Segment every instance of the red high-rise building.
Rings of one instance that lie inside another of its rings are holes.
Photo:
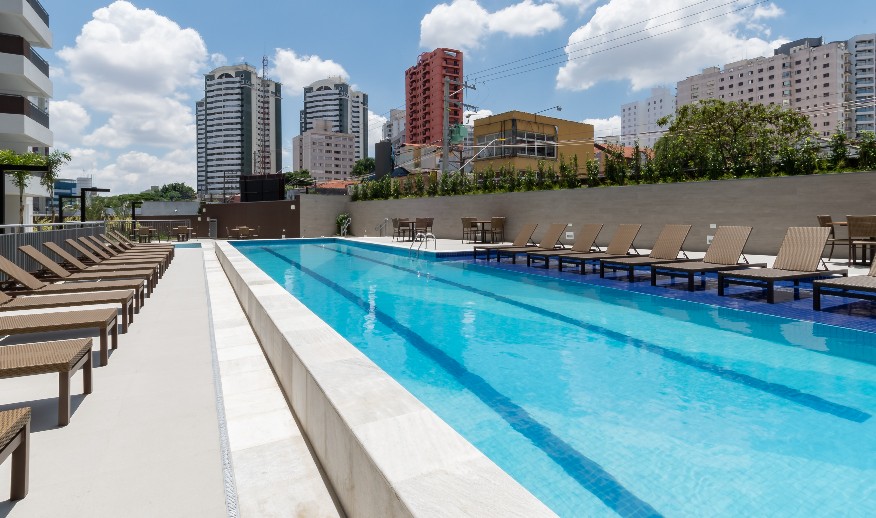
[[[440,145],[442,141],[444,94],[444,77],[450,78],[451,82],[450,89],[451,97],[449,120],[451,125],[462,123],[463,79],[463,55],[462,51],[446,48],[439,48],[431,52],[421,54],[416,65],[406,70],[405,74],[406,88],[406,142],[416,144],[431,144]]]

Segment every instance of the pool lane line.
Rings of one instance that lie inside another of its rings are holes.
[[[466,367],[411,329],[378,308],[371,308],[369,302],[327,278],[295,261],[266,247],[261,248],[336,292],[364,311],[373,313],[377,319],[438,365],[502,418],[515,430],[529,440],[584,488],[621,516],[632,518],[657,517],[662,516],[651,506],[636,496],[596,462],[584,455],[551,431],[549,427],[536,420],[522,407],[500,392],[482,377],[470,371]]]
[[[590,332],[599,334],[613,340],[688,366],[728,381],[756,389],[805,407],[857,423],[864,423],[873,416],[864,411],[825,399],[782,384],[767,381],[730,369],[686,355],[674,350],[600,326],[582,321],[556,312],[499,295],[465,284],[428,274],[429,279],[493,299]],[[397,270],[416,275],[422,272],[345,251],[322,246],[326,250],[389,267]]]

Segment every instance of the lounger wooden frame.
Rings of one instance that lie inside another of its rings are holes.
[[[76,281],[89,280],[128,279],[141,279],[145,281],[148,289],[147,295],[150,295],[157,284],[158,274],[156,267],[143,268],[134,270],[89,270],[72,273],[67,270],[61,265],[30,245],[21,245],[19,250],[38,262],[45,269],[34,275],[48,280]]]
[[[83,236],[78,238],[79,242],[90,250],[100,258],[101,262],[106,261],[124,261],[128,262],[134,259],[145,261],[160,261],[164,269],[169,266],[170,260],[170,253],[165,251],[157,250],[148,250],[144,251],[134,250],[119,253],[111,249],[99,240],[91,236]]]
[[[497,244],[475,245],[473,248],[474,259],[477,260],[479,250],[484,250],[486,255],[486,260],[490,261],[490,252],[494,250],[509,248],[520,248],[530,246],[536,246],[534,243],[530,245],[532,236],[537,228],[537,224],[528,223],[524,225],[511,244]]]
[[[512,258],[512,263],[516,264],[516,258],[518,254],[525,254],[537,249],[543,250],[547,251],[562,247],[560,241],[567,226],[565,223],[553,223],[547,228],[537,247],[533,248],[528,246],[522,247],[505,247],[495,249],[497,262],[501,262],[503,256]]]
[[[31,410],[28,406],[4,411],[0,411],[0,465],[9,457],[12,456],[10,500],[19,500],[25,498],[28,492],[29,478],[29,460],[30,438]]]
[[[876,300],[876,261],[873,261],[870,270],[866,275],[813,281],[813,309],[816,311],[821,311],[821,299],[823,295],[829,295],[868,300]]]
[[[562,272],[565,264],[576,265],[580,267],[579,273],[583,275],[586,274],[586,262],[596,263],[601,259],[625,257],[638,255],[638,251],[633,244],[633,243],[641,228],[641,224],[620,224],[608,245],[605,252],[581,253],[575,253],[565,254],[558,256],[558,270]],[[629,250],[633,250],[632,254]]]
[[[627,271],[627,278],[629,282],[634,282],[635,266],[649,266],[660,263],[675,262],[679,260],[679,252],[688,258],[681,248],[691,228],[691,225],[679,224],[666,224],[656,240],[652,250],[648,256],[611,258],[600,259],[600,277],[605,278],[605,269],[609,268],[615,271],[619,269]]]
[[[703,276],[707,273],[711,273],[756,267],[765,267],[767,263],[749,263],[743,254],[744,247],[751,234],[752,227],[746,226],[722,226],[717,228],[714,236],[702,260],[696,260],[655,264],[651,266],[651,285],[656,287],[658,275],[687,278],[687,291],[694,291],[695,287],[694,279],[696,274]]]
[[[527,253],[527,266],[534,266],[541,262],[543,268],[548,269],[550,265],[550,258],[571,253],[588,253],[601,251],[595,244],[595,242],[604,225],[602,224],[583,224],[578,227],[577,235],[575,240],[570,249],[550,250],[537,250]]]
[[[134,265],[145,264],[150,265],[159,264],[160,271],[158,275],[162,275],[166,268],[166,260],[161,258],[154,257],[140,258],[128,257],[121,259],[117,258],[109,259],[103,259],[91,251],[91,247],[97,246],[89,243],[83,243],[69,238],[65,240],[69,246],[81,254],[81,261],[85,263],[90,263],[93,265],[102,265],[106,266],[117,265]]]
[[[108,361],[110,344],[114,350],[118,348],[117,312],[116,308],[99,309],[44,313],[40,313],[4,316],[0,316],[0,333],[9,335],[16,334],[26,334],[42,332],[87,329],[97,328],[100,338],[100,365],[105,366]]]
[[[60,260],[55,261],[67,268],[74,269],[74,271],[123,271],[147,268],[151,268],[155,269],[159,277],[163,274],[159,263],[144,262],[140,263],[135,262],[130,264],[122,263],[101,264],[87,265],[57,244],[53,242],[46,242],[42,245],[58,256]]]
[[[87,338],[20,344],[0,347],[0,379],[51,373],[57,373],[59,378],[58,425],[62,426],[69,424],[71,415],[71,379],[81,368],[83,373],[83,394],[91,394],[93,389],[92,370],[92,338]]]
[[[135,290],[118,290],[114,291],[103,291],[79,293],[71,293],[55,295],[29,295],[13,297],[0,291],[0,312],[36,309],[63,308],[78,306],[85,306],[101,304],[120,304],[122,319],[122,332],[127,333],[129,324],[133,322],[135,311]]]
[[[819,263],[822,263],[822,256],[830,231],[828,227],[789,227],[772,267],[768,268],[718,272],[718,295],[723,297],[727,284],[739,284],[767,289],[767,302],[771,304],[775,302],[774,294],[776,281],[792,281],[795,287],[803,280],[829,276],[848,276],[848,270],[819,270]]]

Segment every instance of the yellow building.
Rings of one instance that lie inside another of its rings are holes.
[[[487,171],[491,166],[495,172],[504,166],[513,166],[518,172],[528,168],[537,169],[539,161],[545,161],[548,166],[553,165],[554,171],[559,171],[559,164],[561,155],[568,164],[577,155],[578,173],[582,175],[586,174],[586,162],[594,157],[594,129],[592,125],[529,113],[517,111],[511,111],[475,120],[473,129],[476,156],[473,162],[473,170],[477,172]]]

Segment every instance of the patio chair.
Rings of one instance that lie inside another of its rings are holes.
[[[537,224],[525,224],[511,244],[482,244],[473,246],[473,257],[477,261],[479,249],[485,251],[487,261],[489,261],[491,251],[506,248],[528,248],[531,250],[536,244],[530,244],[532,236],[537,228]]]
[[[866,261],[868,248],[870,251],[872,260],[874,247],[876,249],[876,216],[853,216],[849,215],[847,218],[849,242],[849,250],[848,263],[850,267],[852,263],[857,262],[857,251],[860,246],[861,249],[861,257],[862,261]]]
[[[560,241],[567,226],[565,223],[556,223],[550,225],[545,232],[537,248],[543,251],[552,250],[562,246]],[[502,247],[494,249],[496,253],[496,261],[500,263],[503,256],[512,258],[512,263],[516,264],[516,258],[518,254],[527,254],[535,249],[525,246],[523,247]]]
[[[0,411],[0,464],[8,457],[12,456],[10,500],[19,500],[25,498],[28,492],[31,409],[27,407]]]
[[[238,234],[239,239],[248,239],[250,236],[250,229],[245,226],[241,226],[237,228]]]
[[[491,217],[491,223],[490,234],[491,242],[504,241],[505,217]]]
[[[580,269],[579,273],[583,275],[586,273],[586,263],[599,261],[601,259],[628,257],[632,255],[638,255],[638,250],[632,245],[641,228],[641,224],[620,224],[617,230],[606,248],[605,252],[576,253],[564,254],[558,256],[558,270],[562,272],[565,265],[577,265]],[[633,249],[633,253],[629,252]]]
[[[473,241],[472,236],[477,229],[473,222],[478,219],[475,217],[461,217],[462,229],[462,237],[461,241],[464,242],[468,237],[469,241]]]
[[[414,233],[416,234],[421,233],[425,234],[426,233],[432,232],[432,227],[434,218],[415,218]]]
[[[848,238],[837,238],[835,224],[834,224],[830,215],[818,215],[817,219],[820,227],[826,227],[830,229],[829,238],[828,236],[827,244],[831,246],[831,251],[830,249],[828,260],[832,259],[832,255],[836,244],[844,245],[848,246],[850,244]]]
[[[718,294],[722,297],[725,293],[725,287],[730,284],[739,284],[764,288],[767,290],[767,303],[774,303],[775,282],[793,281],[795,287],[799,285],[800,280],[813,279],[826,276],[849,275],[847,270],[828,271],[825,264],[824,270],[819,270],[819,263],[824,264],[821,258],[830,231],[825,227],[789,227],[772,267],[766,268],[725,272],[718,272]]]
[[[122,332],[127,333],[129,323],[133,322],[136,298],[134,290],[116,290],[112,291],[77,293],[69,293],[57,295],[26,295],[13,297],[6,293],[0,291],[0,312],[50,308],[67,308],[73,306],[86,306],[100,304],[116,304],[120,305],[122,317]]]
[[[604,225],[602,224],[582,224],[577,234],[575,241],[570,249],[550,250],[538,250],[527,253],[527,266],[532,266],[536,263],[541,262],[544,268],[549,268],[550,258],[571,253],[589,253],[594,251],[595,245],[595,241]]]
[[[135,270],[107,271],[109,270],[92,271],[88,270],[74,273],[69,272],[59,264],[38,250],[29,245],[21,245],[19,250],[36,261],[43,266],[43,270],[39,271],[35,276],[49,280],[76,281],[110,279],[141,279],[147,282],[148,296],[157,284],[157,268],[147,268]]]
[[[120,290],[134,290],[136,299],[136,310],[143,306],[145,291],[143,280],[108,280],[93,282],[84,281],[49,284],[35,277],[4,257],[0,255],[0,271],[10,278],[2,283],[2,290],[15,297],[22,295],[47,294],[52,295],[93,292],[102,292]]]
[[[687,277],[687,291],[694,291],[694,278],[696,274],[704,275],[710,273],[755,267],[765,267],[766,263],[750,264],[743,254],[743,250],[753,228],[746,226],[721,226],[717,230],[702,260],[696,260],[655,264],[651,266],[651,286],[657,286],[657,275],[666,275],[672,277]],[[740,263],[740,256],[744,262]]]
[[[152,229],[148,227],[139,227],[137,234],[138,238],[138,242],[143,243],[151,243],[152,233]]]
[[[70,423],[71,409],[71,379],[80,368],[83,373],[83,394],[92,394],[92,338],[80,338],[75,339],[45,342],[30,343],[0,347],[0,379],[51,373],[59,373],[59,381],[58,426],[65,426]]]
[[[866,275],[831,279],[817,280],[813,281],[813,309],[816,311],[821,311],[821,298],[825,295],[830,295],[851,298],[869,300],[876,300],[876,261],[874,261],[869,271]]]
[[[26,314],[10,316],[0,316],[0,329],[4,335],[23,334],[88,329],[97,329],[100,335],[100,365],[105,366],[108,361],[110,342],[113,350],[118,348],[117,312],[115,308],[106,308],[98,309],[43,313]]]
[[[606,267],[616,271],[620,269],[628,272],[627,278],[630,283],[634,281],[635,266],[650,266],[656,264],[674,262],[678,261],[680,252],[686,260],[687,256],[682,250],[683,244],[691,228],[691,225],[668,224],[664,226],[657,238],[650,254],[646,256],[613,258],[600,259],[600,277],[604,279]]]

